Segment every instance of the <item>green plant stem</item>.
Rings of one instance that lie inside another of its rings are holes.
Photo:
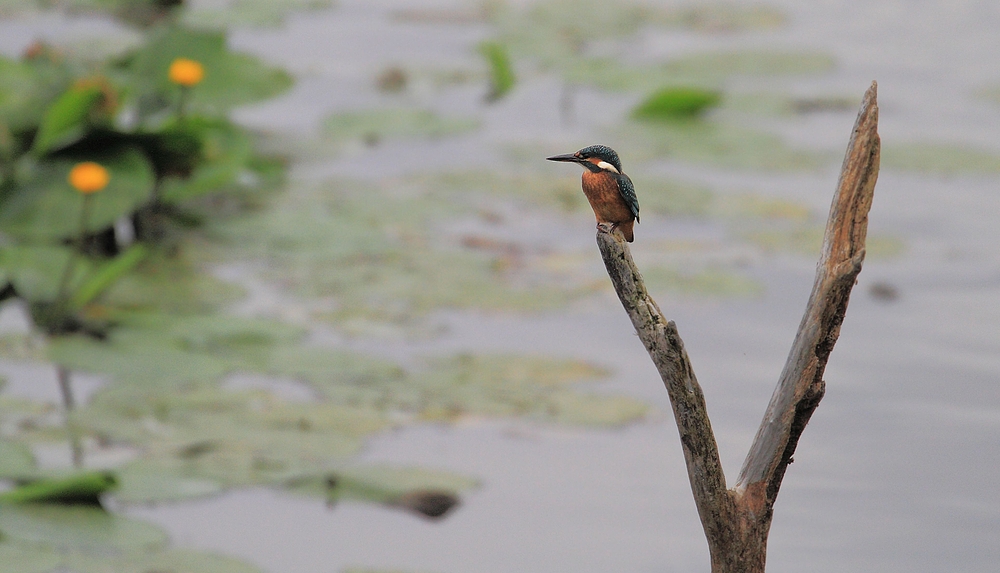
[[[88,194],[83,196],[83,203],[81,211],[78,237],[65,266],[59,285],[55,302],[53,306],[54,310],[52,316],[53,321],[50,325],[50,329],[63,320],[67,307],[69,286],[75,268],[76,260],[83,248],[86,237],[87,224],[92,206],[92,195]]]
[[[180,86],[180,94],[177,106],[176,113],[178,121],[184,120],[186,113],[187,101],[189,98],[190,87],[186,86]]]
[[[83,464],[83,452],[82,445],[79,433],[71,418],[72,412],[75,408],[75,402],[71,387],[70,372],[67,368],[61,365],[57,365],[57,378],[64,406],[65,422],[70,443],[72,464],[76,468],[81,468]]]

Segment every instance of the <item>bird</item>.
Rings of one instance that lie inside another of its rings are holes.
[[[634,242],[633,224],[639,221],[639,206],[632,180],[623,172],[619,156],[612,148],[602,145],[591,145],[571,154],[557,155],[545,159],[552,161],[577,163],[584,167],[582,179],[582,189],[594,211],[599,228],[602,223],[610,223],[612,232],[617,228],[621,230],[626,241]]]

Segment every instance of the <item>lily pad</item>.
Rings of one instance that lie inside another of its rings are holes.
[[[372,143],[376,143],[386,138],[415,137],[442,137],[471,131],[478,127],[478,121],[470,118],[458,118],[442,117],[432,111],[400,108],[338,113],[325,119],[323,123],[324,134],[332,141],[340,141],[357,139]]]
[[[355,499],[383,503],[388,503],[406,494],[421,491],[436,491],[456,495],[480,485],[478,480],[461,474],[412,466],[368,465],[370,466],[352,466],[332,471],[316,476],[301,477],[289,481],[288,487],[292,492],[320,496],[330,500],[347,499]]]
[[[80,426],[111,440],[128,442],[145,447],[147,454],[138,471],[154,471],[181,479],[205,480],[226,486],[272,483],[297,475],[313,473],[329,466],[332,460],[341,460],[356,453],[366,437],[389,426],[386,416],[374,410],[331,403],[286,403],[263,391],[231,392],[210,385],[169,391],[159,388],[138,389],[126,386],[116,386],[97,392],[87,407],[78,411],[76,418]],[[174,489],[198,484],[174,483]]]
[[[517,55],[534,58],[548,65],[576,57],[587,49],[587,44],[627,38],[634,35],[644,26],[688,29],[706,32],[716,32],[773,28],[784,23],[784,15],[774,8],[763,6],[743,6],[725,3],[690,6],[661,7],[639,2],[621,2],[613,4],[596,0],[576,1],[568,0],[531,3],[527,8],[515,7],[497,10],[493,18],[501,32],[501,38],[515,50]]]
[[[137,311],[158,311],[171,314],[209,313],[244,296],[244,291],[234,284],[220,280],[200,270],[190,258],[189,252],[197,251],[196,246],[185,245],[169,256],[161,252],[154,252],[133,272],[122,277],[109,288],[102,298],[109,307],[129,309]]]
[[[56,298],[60,281],[72,252],[70,248],[59,246],[16,246],[0,248],[0,263],[5,268],[11,283],[19,295],[29,301],[52,301]],[[70,277],[70,282],[75,282],[85,273],[84,269],[87,265],[86,261],[79,261],[75,275]]]
[[[184,123],[184,129],[195,135],[201,143],[201,156],[197,166],[191,174],[185,177],[171,177],[164,180],[160,192],[160,198],[164,203],[178,204],[203,195],[226,191],[240,181],[241,176],[251,172],[250,164],[254,157],[252,141],[246,131],[228,122],[198,118],[188,118]]]
[[[227,255],[268,261],[267,277],[298,295],[328,298],[336,303],[323,317],[337,323],[361,319],[404,325],[439,308],[466,308],[531,310],[559,305],[579,293],[539,282],[518,282],[506,273],[507,254],[458,249],[429,237],[438,220],[460,211],[461,205],[448,198],[402,196],[361,183],[348,192],[338,185],[283,195],[264,212],[218,227],[217,234],[240,250]]]
[[[35,470],[35,461],[30,449],[24,444],[5,439],[0,441],[0,478],[16,478],[28,476],[34,474]]]
[[[48,347],[48,355],[52,361],[72,370],[106,374],[119,381],[134,385],[166,385],[175,386],[187,383],[213,381],[229,371],[232,366],[228,360],[179,348],[175,341],[158,333],[139,329],[119,328],[112,331],[109,341],[99,341],[81,336],[64,336],[53,339]]]
[[[715,268],[704,269],[694,273],[684,272],[675,268],[656,266],[644,269],[643,276],[650,290],[701,296],[722,296],[726,297],[759,295],[763,290],[762,284],[752,279],[747,278],[731,271]]]
[[[770,170],[807,170],[816,169],[834,159],[832,154],[802,150],[788,145],[778,136],[750,128],[711,121],[676,121],[648,125],[632,122],[626,129],[629,137],[622,139],[629,142],[629,146],[619,151],[628,157],[639,158],[665,157],[735,168]]]
[[[109,171],[110,180],[106,188],[88,197],[91,204],[86,229],[90,233],[101,231],[111,226],[118,219],[133,212],[150,199],[153,188],[153,174],[151,166],[143,153],[134,147],[117,147],[83,157],[47,159],[26,167],[20,176],[21,182],[3,201],[0,211],[0,230],[24,240],[36,242],[45,241],[50,242],[79,235],[84,196],[73,189],[67,181],[70,170],[78,161],[97,161]]]
[[[0,530],[6,539],[15,540],[20,543],[34,544],[60,551],[76,551],[96,553],[116,553],[147,550],[163,546],[167,541],[167,536],[162,530],[149,524],[109,513],[99,508],[83,506],[67,506],[47,504],[2,504],[0,508]]]
[[[180,88],[168,80],[168,69],[175,58],[186,58],[199,62],[205,70],[204,80],[190,89],[187,105],[190,111],[214,114],[223,113],[236,106],[274,97],[289,88],[293,82],[291,76],[281,69],[269,67],[253,56],[232,52],[227,49],[225,34],[221,32],[192,30],[180,27],[165,27],[159,31],[141,48],[125,58],[123,66],[130,75],[137,97],[148,105],[155,101],[176,103],[180,97]],[[145,114],[171,108],[169,104],[158,109],[147,109]]]
[[[814,256],[820,252],[825,228],[818,224],[813,225],[799,225],[757,230],[744,233],[744,238],[763,250],[773,252],[786,252]],[[905,250],[905,242],[897,236],[876,234],[866,237],[866,252],[868,257],[879,259],[889,259],[901,255]]]
[[[263,573],[261,569],[245,562],[231,557],[209,553],[180,549],[166,549],[166,550],[110,557],[75,554],[66,557],[66,565],[70,570],[80,573],[140,573],[166,572],[187,573]]]
[[[231,370],[265,364],[268,351],[277,344],[296,340],[303,334],[300,329],[271,321],[224,316],[189,316],[171,317],[160,314],[135,314],[120,317],[121,322],[106,340],[99,341],[83,337],[61,337],[51,340],[49,355],[52,360],[74,370],[108,374],[119,381],[132,385],[181,385],[194,382],[212,382]]]
[[[114,500],[120,503],[149,503],[172,502],[203,497],[217,494],[223,490],[222,484],[216,481],[203,478],[181,475],[154,460],[138,460],[116,471],[120,485],[113,493]]]
[[[562,68],[565,79],[572,82],[592,85],[609,91],[634,90],[648,91],[667,85],[686,84],[710,88],[733,76],[769,76],[814,74],[833,70],[835,63],[834,57],[820,53],[762,51],[745,51],[741,52],[711,52],[691,55],[661,63],[635,66],[606,57],[577,58]]]
[[[30,545],[22,545],[5,541],[0,543],[0,573],[50,573],[56,571],[61,563],[61,556],[54,552]]]
[[[183,13],[183,22],[197,26],[210,26],[220,28],[229,28],[235,26],[275,27],[281,25],[291,13],[320,10],[332,7],[336,3],[332,0],[229,0],[224,8],[219,8],[214,5],[194,5]]]
[[[987,174],[1000,172],[1000,153],[984,148],[961,144],[922,142],[906,144],[886,145],[882,151],[881,164],[883,168],[944,175],[967,174]]]

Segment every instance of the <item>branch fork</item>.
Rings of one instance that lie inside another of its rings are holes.
[[[868,216],[879,169],[880,140],[878,134],[877,86],[874,81],[865,94],[848,146],[826,228],[823,245],[810,298],[784,368],[734,488],[728,488],[702,392],[674,322],[665,319],[657,304],[649,295],[623,236],[608,225],[598,225],[597,242],[609,275],[624,308],[660,374],[670,399],[696,504],[709,545],[713,573],[763,573],[765,564],[766,543],[777,493],[802,432],[826,391],[823,375],[828,358],[838,338],[852,289],[864,259]]]

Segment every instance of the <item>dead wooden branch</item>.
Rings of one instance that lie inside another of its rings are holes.
[[[696,504],[709,545],[713,573],[763,573],[767,539],[777,493],[801,433],[824,394],[825,386],[822,376],[846,312],[849,297],[864,258],[867,221],[879,168],[878,112],[875,85],[874,81],[865,95],[845,156],[837,192],[832,204],[812,292],[788,359],[734,488],[728,489],[701,389],[696,378],[674,322],[666,319],[647,291],[623,237],[600,225],[596,239],[616,292],[660,374],[671,401]]]

